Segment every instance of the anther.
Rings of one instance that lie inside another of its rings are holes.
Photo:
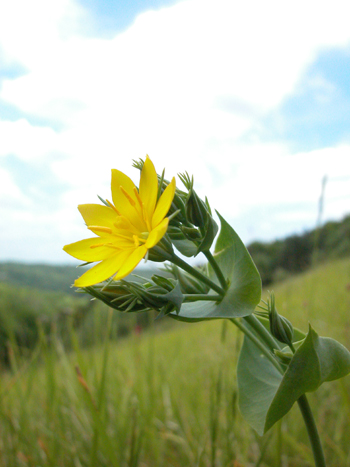
[[[143,203],[140,197],[138,190],[137,191],[136,187],[134,187],[133,190],[136,197],[138,201],[141,208],[142,210],[143,208]]]
[[[135,207],[136,203],[135,202],[122,186],[120,186],[120,188],[122,192],[128,200],[133,207]]]
[[[114,205],[108,200],[106,200],[106,201],[109,205],[117,214],[118,216],[122,215],[120,213]]]
[[[108,227],[101,226],[97,226],[91,225],[87,227],[89,228],[87,229],[92,230],[99,232],[108,233],[108,234],[112,234],[112,229]]]

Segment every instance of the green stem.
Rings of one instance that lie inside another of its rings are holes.
[[[263,325],[255,315],[250,315],[243,318],[254,330],[262,339],[265,342],[269,349],[273,351],[275,349],[280,349],[280,346],[269,332]]]
[[[225,294],[225,291],[219,286],[212,281],[206,276],[191,266],[173,253],[171,258],[170,261],[174,263],[176,265],[183,269],[190,274],[195,277],[202,282],[206,284],[212,289],[216,291],[221,297]]]
[[[230,320],[257,346],[262,352],[266,357],[281,374],[285,374],[281,366],[275,358],[271,352],[266,346],[258,337],[236,318],[232,318]]]
[[[203,301],[214,301],[218,302],[218,301],[222,300],[222,295],[199,294],[185,294],[184,296],[185,300],[183,301],[188,302],[192,302],[200,300]]]
[[[318,432],[312,412],[307,398],[305,394],[298,399],[298,404],[304,420],[308,433],[312,448],[315,463],[315,467],[326,467],[326,464],[323,450]]]
[[[223,289],[226,290],[228,285],[226,280],[220,268],[215,259],[209,250],[207,251],[203,251],[204,256],[205,255],[213,269]]]

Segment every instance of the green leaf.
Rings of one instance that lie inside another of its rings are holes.
[[[274,423],[282,417],[289,411],[296,400],[302,395],[307,392],[314,392],[324,382],[338,379],[346,375],[350,372],[350,353],[345,347],[333,339],[325,337],[320,337],[310,326],[308,334],[303,343],[297,350],[287,370],[272,402],[266,417],[265,431],[272,427]]]
[[[229,224],[218,214],[221,224],[221,229],[215,247],[214,257],[228,282],[228,288],[223,299],[219,303],[208,301],[199,301],[191,303],[184,303],[181,308],[180,313],[176,316],[171,316],[184,321],[198,321],[206,319],[224,318],[243,317],[252,314],[256,306],[260,302],[261,296],[261,279],[256,267],[247,250],[239,237]],[[212,281],[220,285],[213,270],[209,266],[209,276]]]
[[[319,336],[310,326],[308,334],[296,351],[283,376],[246,336],[242,347],[237,370],[239,393],[239,403],[241,412],[250,425],[261,435],[268,430],[291,409],[293,405],[303,393],[315,391],[323,382],[338,379],[350,373],[350,352],[342,345],[333,339]]]
[[[282,376],[262,352],[256,346],[250,339],[245,336],[242,348],[240,354],[237,369],[237,374],[239,397],[239,407],[242,414],[246,420],[257,432],[260,435],[264,434],[265,422],[267,413],[273,399],[282,380]]]

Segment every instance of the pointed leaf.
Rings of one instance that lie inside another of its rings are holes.
[[[288,368],[278,389],[267,414],[265,428],[265,432],[277,421],[287,413],[298,398],[305,393],[315,391],[323,382],[338,379],[346,375],[350,372],[350,353],[343,345],[333,339],[325,337],[320,337],[310,326],[308,334],[301,346],[298,348]]]
[[[295,353],[284,375],[280,373],[253,343],[245,336],[239,359],[237,372],[239,393],[239,404],[241,412],[250,425],[261,435],[269,429],[290,410],[293,405],[303,393],[315,391],[323,382],[341,378],[350,372],[350,353],[344,346],[332,339],[318,336],[316,332],[310,327],[308,334]],[[300,332],[296,332],[297,338],[301,336]]]

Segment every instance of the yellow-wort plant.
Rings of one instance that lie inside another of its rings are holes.
[[[195,193],[193,178],[186,173],[178,175],[185,189],[176,188],[174,177],[169,183],[163,173],[158,175],[151,160],[147,157],[134,163],[134,167],[141,171],[138,189],[129,177],[116,169],[112,170],[111,201],[100,199],[103,204],[86,204],[78,207],[87,227],[95,236],[65,246],[64,251],[85,263],[97,263],[90,268],[75,282],[75,286],[119,311],[132,312],[155,310],[162,316],[166,315],[173,319],[191,322],[212,319],[228,319],[245,334],[239,358],[237,372],[240,410],[247,422],[261,435],[265,433],[291,409],[295,402],[299,405],[310,439],[316,467],[325,467],[326,463],[317,428],[305,393],[315,391],[322,383],[340,378],[350,373],[350,352],[334,339],[319,336],[310,325],[307,335],[294,328],[292,324],[277,312],[273,292],[266,302],[261,302],[261,279],[253,261],[238,235],[219,213],[220,232],[207,199],[203,200]],[[162,263],[165,274],[154,274],[151,279],[126,279],[143,258]],[[193,267],[182,258],[196,257],[201,252],[208,262],[201,268]]]

